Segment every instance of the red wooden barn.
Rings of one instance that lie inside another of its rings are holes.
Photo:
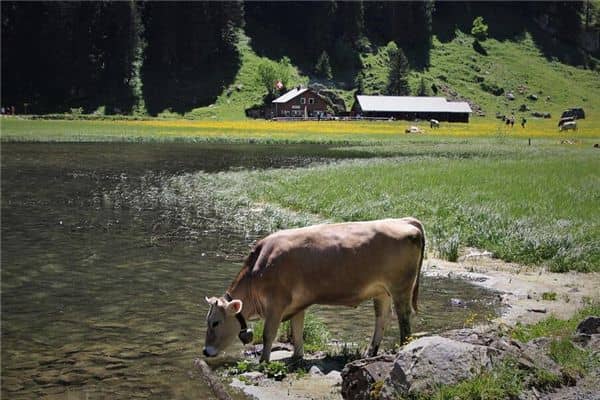
[[[327,110],[327,102],[313,90],[309,88],[303,88],[299,86],[272,101],[273,106],[272,111],[274,117],[288,117],[313,118],[324,115]]]

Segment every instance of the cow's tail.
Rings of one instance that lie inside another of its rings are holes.
[[[419,286],[421,271],[422,264],[424,259],[425,249],[425,232],[422,223],[418,220],[414,218],[407,218],[407,222],[412,225],[416,227],[420,232],[420,244],[421,250],[420,259],[418,264],[417,275],[413,286],[412,299],[412,307],[415,314],[418,310],[418,300]]]

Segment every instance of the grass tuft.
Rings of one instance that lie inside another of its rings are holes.
[[[326,350],[330,340],[331,335],[327,327],[323,321],[310,312],[305,312],[305,318],[303,335],[304,343],[304,347],[306,351],[311,352],[322,351]],[[291,337],[290,322],[286,321],[280,325],[277,336],[277,340],[284,342],[291,342]],[[256,322],[253,328],[254,334],[254,343],[262,343],[262,337],[264,329],[264,322],[261,320]]]

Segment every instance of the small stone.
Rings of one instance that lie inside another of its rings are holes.
[[[455,307],[466,307],[466,302],[460,299],[456,298],[451,298],[450,300],[450,304]]]
[[[265,379],[265,374],[262,373],[257,371],[252,371],[241,374],[240,376],[243,377],[245,381],[250,383],[253,384],[257,384],[263,380]]]
[[[292,357],[293,353],[293,352],[286,350],[277,350],[279,351],[275,351],[271,352],[270,360],[273,361],[279,361],[288,358]]]
[[[312,365],[308,372],[311,375],[323,375],[323,373],[316,365]]]

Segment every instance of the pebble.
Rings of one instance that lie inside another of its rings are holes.
[[[312,365],[308,372],[311,375],[323,375],[323,373],[316,365]]]
[[[326,378],[334,380],[340,382],[342,381],[341,372],[336,370],[331,370],[326,376]]]

